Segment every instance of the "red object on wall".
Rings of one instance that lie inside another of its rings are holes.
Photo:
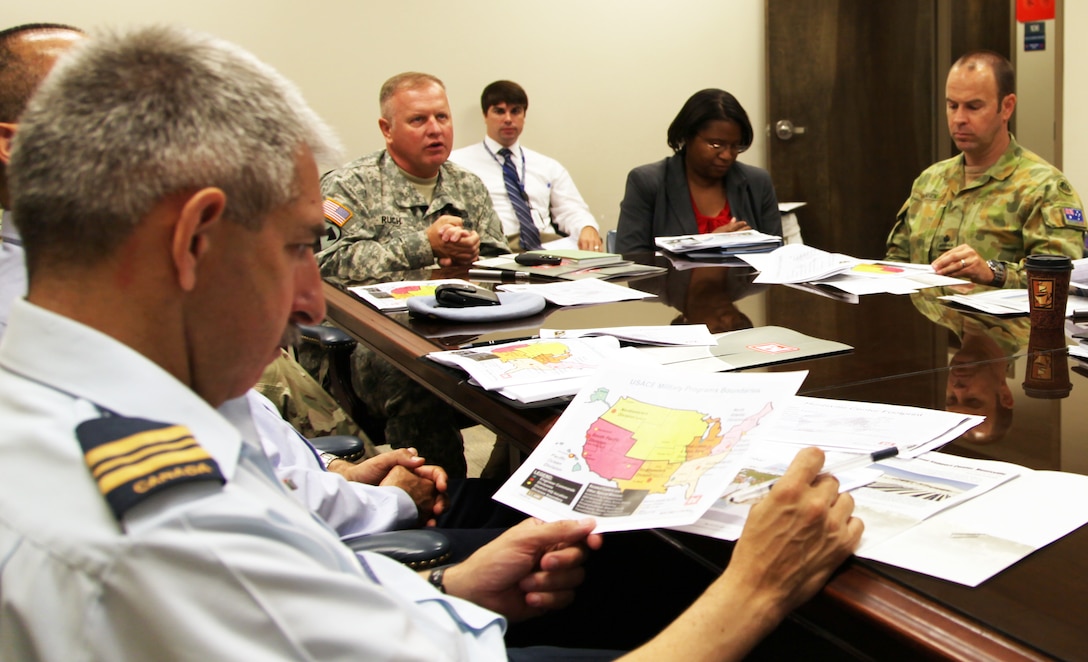
[[[1016,20],[1022,23],[1027,22],[1048,20],[1055,18],[1055,0],[1017,0],[1016,7]]]

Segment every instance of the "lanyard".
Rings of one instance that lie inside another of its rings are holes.
[[[525,177],[527,173],[526,166],[525,155],[524,150],[519,148],[520,156],[521,154],[522,169],[519,178],[519,184],[523,191],[525,190]],[[485,141],[483,141],[483,145],[488,153],[493,159],[498,164],[502,167],[503,163],[489,147]]]

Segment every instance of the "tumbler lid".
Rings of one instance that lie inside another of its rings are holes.
[[[1062,255],[1037,254],[1028,256],[1025,261],[1025,269],[1035,271],[1071,271],[1073,268],[1072,262],[1070,258]]]

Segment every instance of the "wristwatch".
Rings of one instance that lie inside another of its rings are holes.
[[[318,455],[325,466],[326,470],[332,462],[342,458],[327,452],[319,451]]]
[[[994,260],[988,260],[987,265],[992,271],[994,275],[989,285],[995,287],[1002,287],[1006,280],[1006,265],[1002,262]]]
[[[428,574],[428,582],[442,593],[447,593],[444,583],[444,576],[445,572],[450,566],[441,566],[434,569]]]

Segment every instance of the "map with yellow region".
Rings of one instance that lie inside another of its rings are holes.
[[[698,411],[663,407],[625,396],[618,400],[587,429],[582,454],[589,469],[603,478],[613,481],[622,490],[638,490],[650,493],[664,493],[671,487],[682,486],[689,498],[704,474],[726,458],[743,434],[755,427],[760,419],[771,412],[770,402],[757,413],[747,418],[727,431],[723,431],[721,420]]]

